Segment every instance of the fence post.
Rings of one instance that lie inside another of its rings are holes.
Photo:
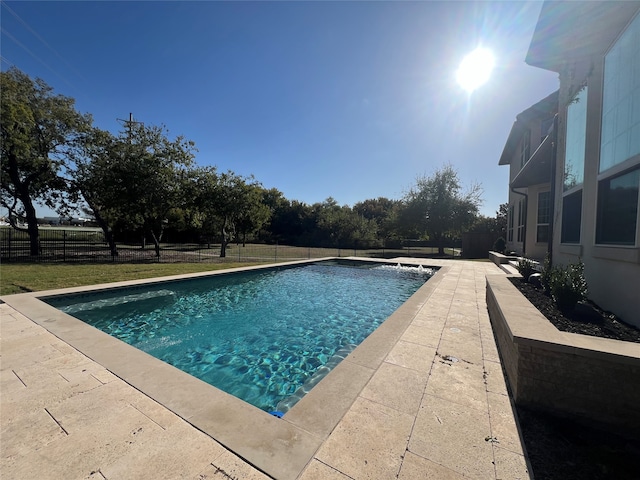
[[[12,235],[12,229],[11,227],[8,231],[8,258],[10,262],[11,260],[11,253]]]
[[[274,261],[277,261],[277,256],[278,242],[276,241],[274,253]]]
[[[63,230],[63,262],[66,262],[66,230]]]

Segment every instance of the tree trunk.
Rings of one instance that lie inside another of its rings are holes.
[[[27,230],[30,242],[30,256],[38,256],[40,253],[40,244],[39,233],[36,214],[29,191],[29,187],[31,180],[28,178],[23,181],[18,174],[17,159],[14,155],[8,155],[9,175],[10,179],[16,190],[16,198],[20,200],[24,206],[27,224]],[[10,220],[11,224],[15,229],[24,231],[24,229],[18,228],[13,221]],[[9,209],[9,217],[12,217],[12,209]]]
[[[113,257],[118,256],[117,246],[116,246],[114,237],[113,232],[108,224],[105,219],[101,216],[100,211],[93,203],[83,191],[83,195],[96,220],[96,221],[103,232],[106,240],[109,246],[111,255]]]
[[[160,244],[163,233],[163,228],[161,227],[157,236],[153,229],[151,229],[151,233],[154,244],[155,252],[157,258],[159,259],[160,257]]]
[[[29,197],[28,192],[20,192],[19,198],[24,207],[27,224],[27,231],[29,236],[30,248],[30,256],[38,256],[40,253],[40,244],[39,233],[36,212],[30,197]],[[18,228],[10,219],[12,226],[18,230],[25,230],[21,228]],[[26,190],[25,186],[24,190]]]
[[[220,258],[225,258],[226,256],[227,235],[226,228],[226,222],[227,224],[226,217],[222,224],[221,235],[221,243]]]
[[[23,204],[25,208],[25,211],[27,223],[27,228],[29,236],[30,242],[30,256],[38,256],[40,253],[40,245],[39,232],[36,213],[32,203],[29,198],[26,204],[23,199]]]

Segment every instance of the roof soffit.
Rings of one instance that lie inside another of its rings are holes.
[[[640,1],[598,1],[590,2],[546,1],[543,5],[534,32],[525,61],[530,65],[553,71],[559,72],[565,62],[589,58],[595,55],[603,55],[622,30],[640,9]]]

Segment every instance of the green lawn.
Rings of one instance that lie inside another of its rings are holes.
[[[248,266],[254,263],[227,263],[219,264],[205,263],[143,264],[4,264],[0,265],[0,295],[4,295],[53,289],[138,279],[232,268],[243,266]]]

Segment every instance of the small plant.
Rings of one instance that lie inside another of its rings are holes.
[[[560,310],[564,312],[571,312],[578,302],[585,299],[588,292],[587,283],[584,274],[584,265],[581,260],[576,264],[571,264],[565,267],[557,267],[552,270],[550,284],[550,288],[553,299]]]
[[[499,237],[494,243],[493,248],[494,251],[502,254],[505,252],[506,248],[506,242],[504,238],[503,237]]]
[[[529,278],[531,274],[535,273],[536,269],[535,268],[535,263],[533,260],[523,257],[517,261],[516,267],[525,282],[528,282]]]
[[[541,271],[541,276],[540,281],[546,295],[551,295],[551,286],[554,273],[554,269],[551,264],[551,258],[548,252],[543,263],[543,267]]]

